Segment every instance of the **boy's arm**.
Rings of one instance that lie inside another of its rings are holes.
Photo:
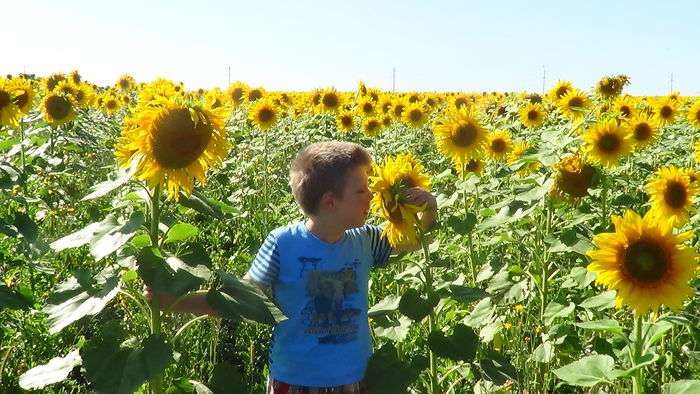
[[[209,306],[206,300],[206,294],[200,293],[194,293],[182,298],[178,302],[176,297],[170,294],[164,293],[153,293],[149,287],[146,287],[145,292],[145,296],[150,301],[153,297],[157,297],[159,304],[161,310],[183,313],[191,313],[198,316],[203,315],[208,315],[212,317],[221,317],[221,315],[215,310]]]

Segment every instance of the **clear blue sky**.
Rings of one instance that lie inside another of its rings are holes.
[[[456,90],[541,91],[544,65],[547,89],[559,79],[571,80],[577,87],[588,89],[604,74],[626,73],[633,81],[627,92],[634,94],[667,94],[673,72],[673,88],[689,95],[700,95],[700,2],[691,0],[670,2],[656,1],[373,1],[147,1],[37,1],[2,1],[2,54],[0,73],[32,72],[41,75],[78,69],[85,78],[99,84],[112,84],[121,73],[129,73],[142,82],[160,76],[185,82],[187,88],[227,86],[229,65],[232,81],[237,79],[272,90],[303,90],[331,86],[344,90],[354,89],[358,80],[388,90],[392,88],[392,67],[396,67],[396,90]]]

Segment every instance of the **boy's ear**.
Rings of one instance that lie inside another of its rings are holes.
[[[334,207],[335,205],[335,198],[334,194],[330,191],[326,191],[322,196],[320,202],[321,207],[325,209],[329,209]]]

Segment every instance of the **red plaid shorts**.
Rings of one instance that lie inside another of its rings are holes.
[[[315,387],[297,386],[275,380],[268,377],[267,394],[372,394],[366,382],[362,381],[356,383],[333,387]]]

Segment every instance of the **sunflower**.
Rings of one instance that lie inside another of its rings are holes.
[[[500,161],[505,161],[512,150],[513,146],[510,133],[504,130],[500,130],[487,134],[487,153],[493,160]]]
[[[696,170],[692,168],[684,168],[680,170],[686,175],[687,175],[689,180],[691,184],[695,184],[700,178],[700,173]]]
[[[566,95],[570,91],[574,89],[572,83],[568,81],[563,81],[559,80],[556,84],[548,93],[547,96],[551,102],[556,102]]]
[[[10,86],[9,80],[0,77],[0,126],[17,127],[22,114],[21,110],[15,101],[16,94],[16,90]]]
[[[595,164],[600,164],[607,167],[614,167],[618,165],[620,159],[631,151],[632,147],[631,133],[625,125],[618,125],[614,119],[597,123],[584,133],[583,137],[584,143],[583,150],[587,155],[590,161]]]
[[[249,88],[245,83],[238,81],[236,81],[228,86],[227,94],[235,107],[240,106],[244,101],[246,97],[246,93]]]
[[[383,166],[373,165],[375,175],[370,177],[370,190],[375,193],[371,203],[372,211],[381,215],[387,222],[384,227],[383,233],[393,248],[404,246],[413,246],[418,244],[416,228],[417,222],[417,214],[425,208],[407,203],[403,198],[403,191],[416,186],[426,190],[430,187],[430,180],[424,172],[424,168],[411,154],[400,154],[393,158],[385,158]]]
[[[423,104],[419,102],[410,103],[402,112],[402,120],[405,125],[415,128],[419,128],[423,126],[428,120],[429,115],[425,108]]]
[[[698,266],[696,260],[698,256],[693,249],[681,244],[693,236],[692,232],[673,234],[671,221],[659,220],[648,213],[643,218],[629,209],[622,217],[613,215],[612,220],[615,226],[615,232],[595,235],[592,241],[596,248],[586,254],[593,260],[587,267],[588,271],[598,273],[596,282],[617,291],[616,307],[620,308],[625,304],[629,305],[636,315],[640,316],[650,310],[655,311],[663,304],[678,310],[685,299],[693,295],[694,291],[688,284]]]
[[[109,114],[114,114],[118,112],[123,106],[122,102],[119,97],[115,92],[105,92],[102,96],[102,110]]]
[[[700,129],[700,99],[694,102],[694,104],[692,104],[688,110],[687,117],[688,122],[694,127]]]
[[[624,75],[618,75],[616,76],[608,76],[604,77],[597,83],[596,88],[596,93],[604,99],[610,99],[619,96],[626,85],[629,84],[629,78]]]
[[[376,114],[377,106],[375,102],[368,96],[364,96],[359,99],[356,104],[357,112],[363,117],[371,117]]]
[[[209,90],[204,93],[204,99],[208,106],[214,109],[221,107],[225,107],[229,105],[230,101],[229,100],[229,96],[219,88],[214,88]]]
[[[667,97],[662,99],[657,100],[653,108],[655,114],[661,126],[662,125],[673,123],[673,122],[677,113],[677,103]]]
[[[460,164],[464,163],[471,159],[482,157],[486,148],[487,137],[486,139],[487,131],[480,123],[475,112],[469,106],[464,106],[457,110],[452,110],[445,115],[445,118],[437,120],[433,128],[434,132],[434,137],[438,150],[444,155],[451,158],[455,163]]]
[[[632,135],[632,139],[636,148],[641,149],[652,143],[657,134],[658,122],[648,114],[640,113],[628,121],[627,125]]]
[[[673,166],[660,168],[656,176],[646,184],[648,194],[649,192],[651,207],[648,213],[656,217],[671,221],[673,225],[682,225],[688,221],[688,215],[695,210],[693,203],[698,191],[698,185],[691,182],[686,172]]]
[[[391,113],[391,112],[393,105],[393,100],[390,96],[386,95],[382,95],[379,100],[378,103],[379,112],[386,115]]]
[[[620,117],[627,119],[631,118],[635,115],[634,100],[631,96],[625,95],[617,98],[614,103],[613,108],[618,113]]]
[[[55,127],[70,121],[75,118],[75,105],[73,100],[70,96],[56,92],[51,92],[44,97],[41,107],[42,107],[42,111],[45,121]]]
[[[13,102],[19,109],[22,114],[26,114],[33,108],[36,96],[36,92],[30,80],[23,78],[12,78],[6,85],[7,90],[12,91]],[[2,106],[0,104],[0,111]]]
[[[71,80],[67,79],[58,83],[54,89],[54,91],[70,97],[75,99],[75,95],[77,90],[77,86]]]
[[[464,173],[472,173],[478,176],[482,176],[485,165],[481,159],[471,159],[466,162],[461,164],[459,163],[455,163],[455,169],[457,174],[461,175]]]
[[[392,106],[391,113],[395,120],[401,120],[401,117],[403,112],[407,105],[407,104],[406,100],[400,97],[396,97],[392,102]]]
[[[546,116],[546,113],[543,106],[537,103],[531,103],[522,107],[519,112],[520,122],[526,127],[531,129],[540,127],[544,121]]]
[[[73,83],[77,85],[81,83],[82,82],[82,78],[78,71],[79,70],[73,70],[69,75],[68,77]]]
[[[355,124],[354,117],[353,113],[349,111],[344,111],[337,115],[336,119],[336,123],[338,130],[345,132],[349,132],[353,129]]]
[[[167,101],[178,95],[175,84],[172,81],[160,78],[142,86],[139,91],[138,96],[138,101],[139,105],[147,105],[152,102],[157,102],[163,100]]]
[[[257,87],[253,88],[249,88],[246,93],[246,98],[248,102],[252,103],[262,98],[265,94],[265,89],[261,87]]]
[[[696,163],[700,163],[700,141],[699,141],[695,143],[694,150],[694,155]]]
[[[53,91],[56,86],[58,85],[58,83],[66,79],[65,75],[61,73],[55,73],[44,79],[43,83],[44,91],[47,93]]]
[[[385,114],[385,115],[381,117],[381,120],[383,127],[388,127],[392,124],[393,120],[394,119],[390,116],[392,115]]]
[[[591,107],[591,103],[588,97],[584,93],[577,89],[571,89],[556,103],[560,111],[568,118],[572,120],[576,120],[584,116],[586,111]]]
[[[274,104],[270,97],[266,97],[259,100],[253,104],[248,113],[248,119],[255,125],[263,131],[267,130],[275,124],[279,120],[280,114],[279,108]]]
[[[469,97],[470,96],[468,96],[464,94],[461,94],[454,96],[451,102],[454,109],[458,110],[462,107],[464,107],[469,106],[469,105],[471,101]]]
[[[77,107],[85,107],[90,105],[94,99],[95,94],[94,90],[91,85],[85,83],[81,83],[76,85],[74,97],[76,102]]]
[[[552,167],[556,170],[555,181],[551,193],[554,198],[573,200],[584,197],[589,195],[588,189],[594,186],[594,182],[596,179],[596,171],[594,167],[588,164],[576,155],[570,155],[562,159]]]
[[[362,130],[365,135],[369,137],[373,137],[377,135],[383,126],[382,121],[375,117],[368,117],[363,119],[362,126]]]
[[[138,161],[136,175],[140,179],[146,181],[152,189],[160,185],[165,185],[170,196],[178,199],[180,189],[191,194],[195,178],[203,185],[206,180],[206,171],[210,168],[221,164],[229,149],[224,126],[224,108],[213,109],[188,103],[178,98],[174,98],[154,106],[140,106],[133,116],[127,120],[117,145],[115,155],[121,167],[130,167],[134,160]]]
[[[321,113],[335,113],[341,107],[342,103],[341,97],[338,93],[334,88],[329,88],[331,89],[326,89],[320,92],[320,98],[318,108]]]
[[[115,88],[116,88],[124,92],[128,92],[134,89],[136,85],[136,82],[134,78],[129,75],[125,74],[119,78],[115,84]]]

